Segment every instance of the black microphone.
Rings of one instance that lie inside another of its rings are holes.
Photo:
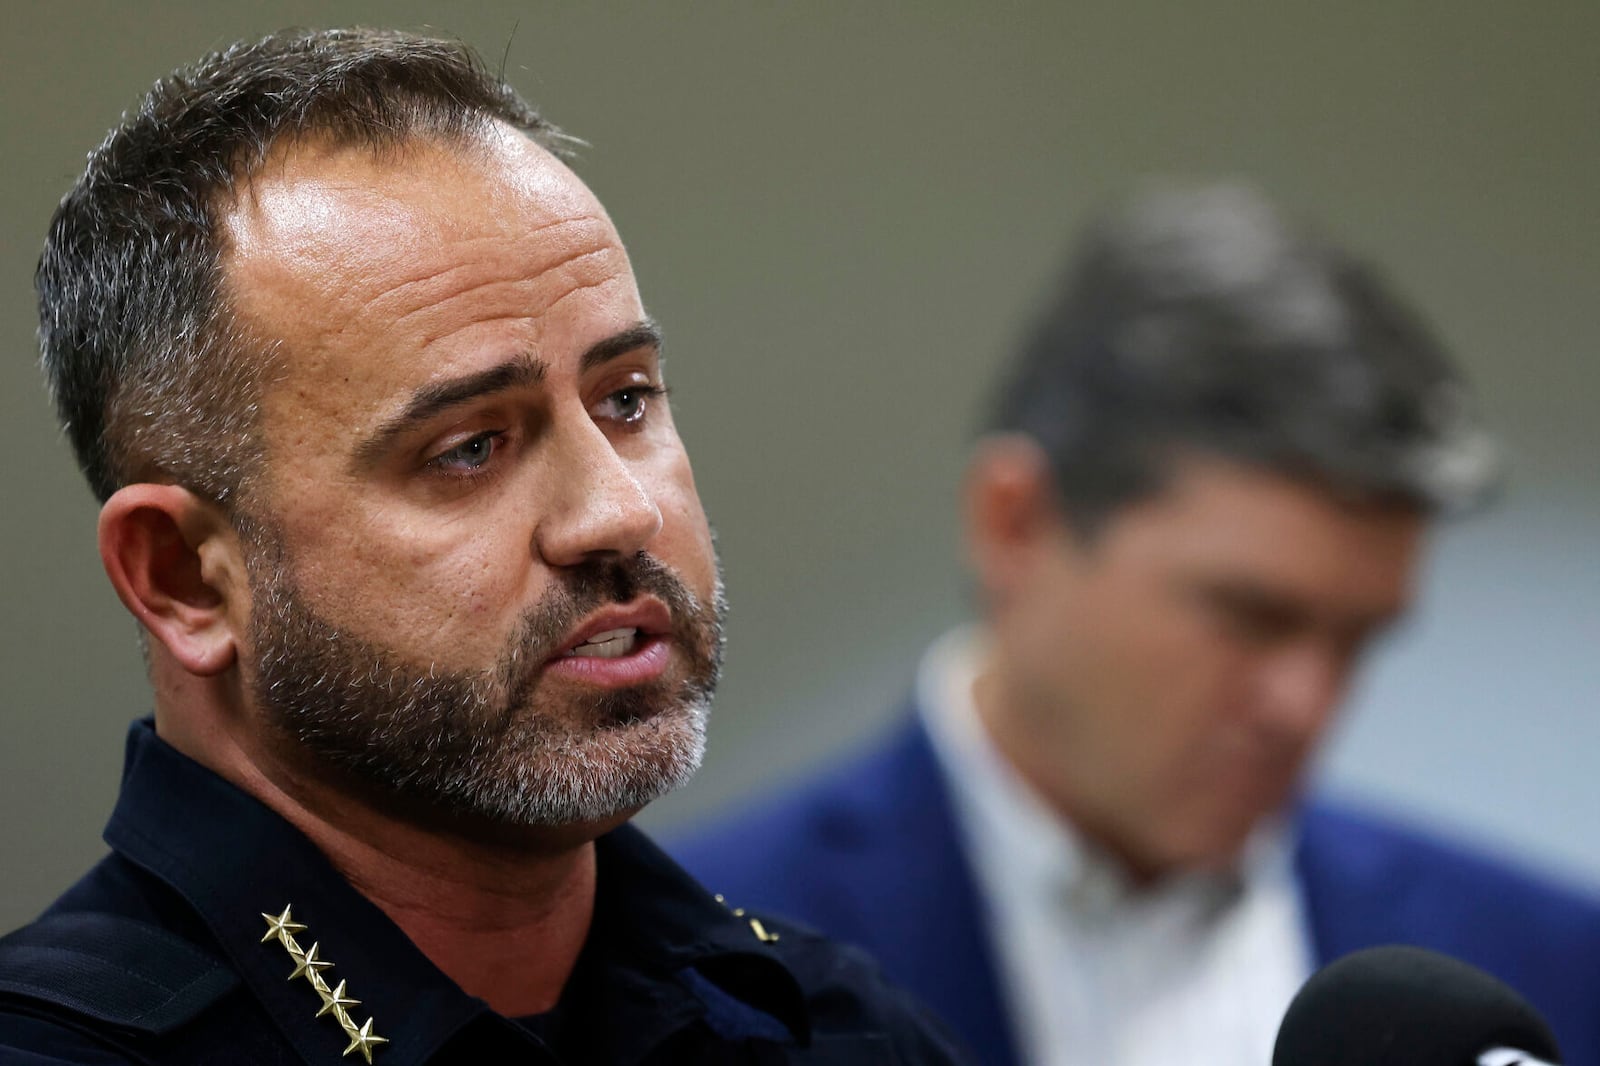
[[[1544,1018],[1512,988],[1481,970],[1443,954],[1419,948],[1394,945],[1363,950],[1342,957],[1313,975],[1292,1000],[1277,1034],[1272,1066],[1544,1066],[1561,1062],[1558,1046]]]

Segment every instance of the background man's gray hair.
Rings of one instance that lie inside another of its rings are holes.
[[[1366,265],[1288,220],[1261,193],[1243,184],[1146,189],[1092,223],[1067,274],[1000,388],[989,429],[1029,434],[1048,452],[1064,510],[1080,533],[1090,535],[1116,508],[1158,489],[1176,456],[1211,455],[1279,471],[1359,500],[1400,502],[1431,512],[1473,503],[1490,488],[1496,468],[1493,445],[1477,418],[1466,383],[1439,344]]]
[[[493,120],[506,122],[554,152],[570,143],[462,44],[386,30],[285,31],[219,51],[160,80],[90,156],[86,170],[53,215],[37,274],[42,360],[58,412],[91,487],[101,500],[135,479],[174,482],[221,502],[236,496],[261,458],[253,427],[260,387],[270,368],[273,339],[255,336],[231,313],[222,269],[227,251],[218,222],[221,209],[277,145],[311,135],[380,152],[421,136],[467,143]]]

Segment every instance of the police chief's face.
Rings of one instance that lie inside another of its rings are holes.
[[[1290,799],[1304,763],[1341,700],[1362,649],[1405,608],[1424,520],[1410,508],[1351,506],[1321,490],[1265,471],[1215,459],[1180,462],[1166,489],[1121,509],[1092,539],[1081,541],[1060,521],[1052,522],[1012,598],[1012,609],[999,634],[1017,695],[1013,726],[1017,752],[1070,815],[1143,875],[1229,862],[1257,822]]]
[[[387,154],[303,142],[271,158],[224,214],[231,249],[225,273],[233,308],[249,331],[276,344],[275,377],[264,390],[258,424],[267,456],[240,519],[250,555],[251,595],[243,669],[264,723],[322,757],[405,799],[496,822],[549,825],[602,820],[630,811],[686,778],[699,763],[705,714],[720,659],[720,591],[711,535],[664,395],[659,347],[617,232],[591,192],[558,160],[509,128],[497,125],[482,141],[458,147],[419,141]]]

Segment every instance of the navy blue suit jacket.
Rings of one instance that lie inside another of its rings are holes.
[[[883,743],[812,781],[666,846],[687,869],[734,905],[766,908],[816,926],[831,936],[863,946],[878,958],[890,977],[919,996],[967,1042],[981,1063],[1009,1066],[1018,1062],[1010,1021],[997,992],[996,970],[972,873],[959,841],[944,780],[919,718],[914,716]],[[1358,948],[1387,943],[1411,943],[1441,951],[1481,967],[1520,990],[1550,1021],[1570,1066],[1600,1066],[1600,904],[1394,823],[1325,804],[1307,804],[1301,814],[1297,870],[1319,965]]]

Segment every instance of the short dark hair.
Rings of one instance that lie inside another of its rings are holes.
[[[1438,343],[1367,266],[1307,230],[1292,226],[1264,196],[1244,184],[1149,189],[1102,215],[1090,226],[1065,278],[999,389],[989,428],[997,432],[1020,432],[1036,440],[1049,456],[1062,508],[1077,531],[1090,536],[1117,508],[1159,490],[1175,459],[1188,454],[1220,457],[1278,471],[1361,501],[1401,503],[1431,513],[1475,502],[1491,487],[1495,468],[1493,444],[1477,419],[1466,383]]]
[[[56,209],[37,271],[42,361],[56,406],[91,488],[102,501],[131,480],[171,481],[222,502],[237,494],[261,455],[253,428],[258,397],[271,357],[272,339],[252,336],[231,312],[223,276],[226,249],[219,210],[278,145],[309,136],[379,151],[422,137],[465,143],[498,119],[559,154],[569,142],[462,43],[383,30],[286,30],[252,43],[234,44],[160,80],[90,155],[86,170]]]

